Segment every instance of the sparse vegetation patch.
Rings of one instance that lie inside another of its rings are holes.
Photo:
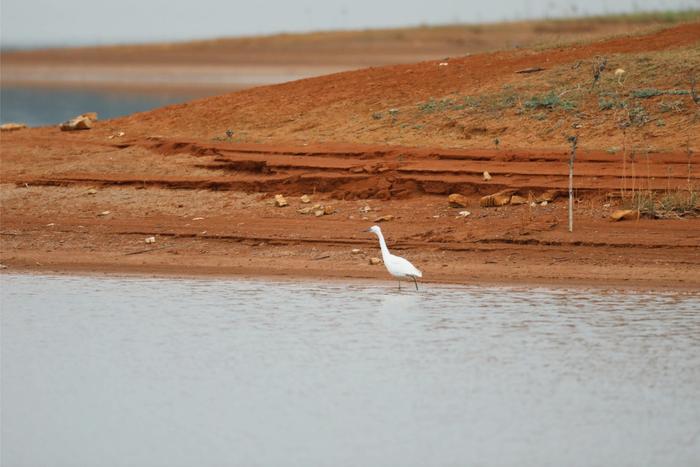
[[[551,110],[558,108],[569,111],[576,109],[576,103],[562,99],[552,91],[548,93],[543,95],[536,95],[525,101],[524,106],[528,109],[539,109],[543,108]]]

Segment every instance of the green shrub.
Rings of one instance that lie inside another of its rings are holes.
[[[528,109],[538,109],[543,108],[550,109],[561,108],[565,110],[572,110],[576,108],[575,103],[569,101],[563,100],[553,92],[543,95],[535,96],[525,101],[524,106]]]
[[[649,98],[665,94],[664,91],[658,89],[652,88],[648,88],[646,89],[641,89],[635,90],[631,92],[632,97],[637,98]]]

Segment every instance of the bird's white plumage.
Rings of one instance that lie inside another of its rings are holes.
[[[422,272],[412,265],[409,261],[402,257],[391,254],[388,249],[382,233],[380,227],[375,225],[368,230],[376,235],[377,235],[380,245],[383,261],[386,268],[391,275],[400,279],[413,279],[422,277]]]

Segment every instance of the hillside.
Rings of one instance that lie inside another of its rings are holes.
[[[700,74],[700,23],[690,23],[651,33],[579,45],[533,50],[513,50],[411,64],[372,68],[253,89],[170,107],[128,117],[111,123],[133,134],[186,138],[221,139],[228,128],[234,131],[236,142],[342,142],[423,146],[497,148],[510,147],[559,147],[565,145],[566,136],[577,132],[584,147],[604,149],[622,145],[624,133],[630,144],[657,149],[677,149],[686,145],[688,138],[694,147],[700,139],[698,107],[691,97],[693,77]],[[597,82],[593,71],[603,63],[604,67]],[[518,73],[529,68],[543,68],[538,73]],[[624,69],[624,75],[615,76],[616,69]]]

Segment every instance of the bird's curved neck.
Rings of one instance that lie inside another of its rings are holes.
[[[380,248],[382,253],[383,258],[389,255],[390,254],[388,249],[384,238],[382,232],[381,234],[381,231],[376,233],[380,244]]]

